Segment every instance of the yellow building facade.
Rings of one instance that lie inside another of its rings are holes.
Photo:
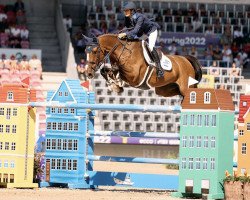
[[[33,183],[34,152],[35,142],[35,108],[29,108],[27,104],[13,103],[0,103],[0,186],[10,188],[31,188],[38,187],[38,183]]]

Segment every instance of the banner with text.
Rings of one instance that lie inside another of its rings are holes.
[[[158,42],[163,41],[166,45],[170,45],[174,40],[176,42],[177,46],[185,46],[189,47],[193,46],[200,47],[205,47],[211,44],[215,46],[219,44],[220,38],[222,36],[215,34],[206,34],[206,35],[203,33],[178,33],[168,32],[164,32],[158,40]]]

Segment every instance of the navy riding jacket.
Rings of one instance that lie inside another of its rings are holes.
[[[152,21],[149,19],[144,15],[140,13],[134,13],[131,18],[127,17],[125,17],[125,26],[128,28],[133,28],[132,30],[128,30],[126,33],[128,39],[137,39],[143,35],[144,34],[148,35],[160,27],[156,22]]]

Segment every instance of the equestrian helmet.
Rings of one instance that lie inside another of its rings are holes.
[[[125,3],[125,4],[123,8],[123,10],[136,10],[136,6],[134,2],[129,2]]]

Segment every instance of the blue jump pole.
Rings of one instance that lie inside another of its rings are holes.
[[[117,162],[121,162],[138,163],[142,163],[159,164],[172,164],[179,165],[179,161],[176,159],[163,159],[151,158],[133,157],[121,157],[105,156],[101,156],[89,155],[86,157],[90,160],[88,161],[104,161]]]
[[[104,110],[123,111],[131,111],[150,112],[181,112],[181,106],[170,106],[150,105],[145,105],[147,106],[142,105],[124,104],[99,104],[75,103],[68,103],[50,102],[31,102],[29,105],[32,107],[61,107],[74,108],[78,108],[94,110]]]

